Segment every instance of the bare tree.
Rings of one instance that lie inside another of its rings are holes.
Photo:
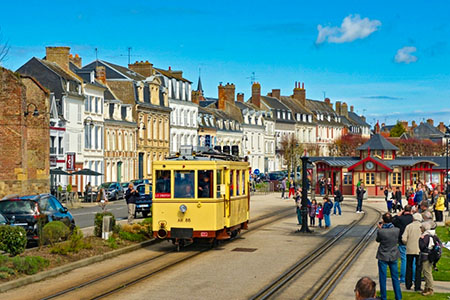
[[[281,140],[280,145],[280,151],[288,168],[288,177],[290,178],[291,173],[296,171],[297,167],[301,165],[301,157],[303,153],[303,145],[299,143],[298,139],[293,135],[284,136]],[[296,173],[294,173],[294,178],[296,177]]]
[[[7,56],[10,49],[10,45],[9,45],[8,41],[4,41],[4,39],[2,35],[1,28],[0,31],[0,66],[4,60],[5,61]]]

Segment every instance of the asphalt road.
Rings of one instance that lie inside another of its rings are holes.
[[[73,209],[69,209],[75,220],[75,224],[81,228],[89,227],[94,225],[94,218],[95,214],[102,211],[101,207],[97,206]],[[119,201],[109,202],[107,207],[107,211],[112,212],[115,216],[116,220],[126,219],[128,214],[127,212],[127,208],[125,200],[117,200]]]

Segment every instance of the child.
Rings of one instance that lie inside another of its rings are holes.
[[[408,201],[408,205],[413,206],[411,207],[415,206],[415,200],[414,202],[415,194],[416,193],[412,192],[411,193],[409,196]]]
[[[317,207],[316,213],[318,220],[319,224],[319,228],[322,228],[323,212],[323,210],[322,203],[319,203]]]
[[[317,203],[316,200],[312,200],[312,202],[309,208],[310,224],[310,226],[315,226],[315,220],[317,207]]]

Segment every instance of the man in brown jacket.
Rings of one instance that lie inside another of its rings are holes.
[[[423,220],[422,215],[416,212],[413,216],[413,222],[407,225],[402,236],[402,241],[406,246],[406,268],[405,285],[407,290],[410,290],[412,286],[413,264],[413,261],[415,265],[414,288],[415,291],[421,291],[421,264],[419,258],[420,249],[419,248],[419,239],[422,233],[421,228],[421,223]]]

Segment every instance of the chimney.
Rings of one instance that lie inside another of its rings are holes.
[[[252,86],[252,92],[251,103],[260,108],[261,108],[261,86],[258,82],[254,82]]]
[[[279,89],[272,89],[272,91],[271,95],[273,98],[280,99],[281,97],[281,90]]]
[[[233,84],[227,83],[224,87],[223,85],[224,93],[224,100],[227,102],[235,103],[235,85]]]
[[[225,110],[226,95],[225,86],[221,85],[223,84],[221,82],[218,87],[218,109],[221,110]]]
[[[293,91],[293,98],[299,101],[305,106],[306,106],[306,92],[304,88],[304,84],[303,82],[301,87],[300,84],[300,82],[296,82],[295,85],[295,87]]]
[[[69,57],[70,62],[79,68],[82,68],[82,61],[81,57],[77,54],[76,53],[74,57],[73,58],[71,54]]]
[[[142,76],[149,77],[153,75],[153,64],[147,61],[139,61],[141,62],[136,61],[134,64],[130,64],[129,63],[128,68],[137,73],[141,74]]]
[[[354,112],[354,107],[352,104],[350,107],[350,112]]]
[[[341,108],[341,115],[347,117],[348,119],[348,105],[344,102],[343,101]]]
[[[238,93],[237,96],[237,101],[240,102],[244,102],[244,93]]]
[[[434,126],[434,120],[432,119],[427,119],[427,123],[432,126]]]
[[[375,133],[376,134],[380,134],[380,127],[379,122],[378,120],[375,126],[375,131],[374,129]]]
[[[67,71],[69,70],[69,57],[70,47],[46,47],[46,59],[47,61],[56,63],[58,66]]]
[[[96,79],[103,83],[104,84],[106,84],[106,70],[104,66],[97,66],[96,69]]]
[[[173,76],[176,78],[181,79],[183,74],[183,71],[177,70],[179,71],[171,71]]]
[[[438,127],[439,131],[442,131],[440,132],[444,133],[446,132],[446,128],[444,124],[444,122],[440,122]]]
[[[202,97],[201,96],[201,91],[191,91],[191,96],[192,102],[198,105]]]
[[[341,110],[341,103],[340,101],[336,101],[335,106],[335,110],[338,115],[342,115]]]

